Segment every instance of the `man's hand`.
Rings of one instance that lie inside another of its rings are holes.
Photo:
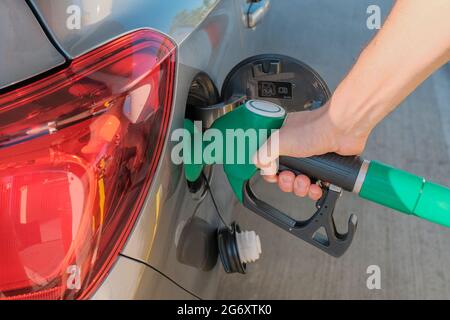
[[[277,175],[278,169],[276,163],[277,158],[281,155],[296,157],[308,157],[333,152],[343,155],[351,155],[360,154],[363,150],[365,146],[369,132],[363,132],[356,130],[352,131],[350,121],[342,121],[340,124],[336,123],[340,119],[333,119],[330,110],[330,103],[317,110],[293,113],[289,114],[283,127],[279,130],[278,134],[279,148],[274,148],[276,152],[273,154],[267,155],[266,149],[268,144],[272,143],[270,138],[257,154],[254,159],[255,164],[262,169],[264,179],[268,182],[273,183],[278,183],[279,188],[284,192],[292,192],[296,195],[302,197],[308,196],[314,200],[318,200],[322,195],[322,190],[317,184],[311,184],[310,178],[304,175],[295,176],[293,172],[285,171]]]

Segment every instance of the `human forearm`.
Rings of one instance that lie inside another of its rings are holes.
[[[398,0],[384,26],[363,52],[350,72],[338,87],[334,94],[329,107],[330,119],[342,130],[357,136],[367,134],[424,80],[432,73],[450,59],[450,20],[448,16],[450,11],[450,0],[435,0],[431,1],[415,0]]]

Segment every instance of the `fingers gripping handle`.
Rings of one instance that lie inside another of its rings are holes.
[[[343,189],[352,191],[358,179],[360,170],[364,161],[358,157],[345,157],[330,153],[325,155],[308,158],[295,158],[282,156],[279,160],[281,171],[288,170],[298,174],[302,173],[313,179],[321,180],[331,184],[327,188],[323,188],[324,192],[323,196],[316,204],[317,211],[308,219],[303,221],[296,220],[261,200],[254,194],[248,181],[244,184],[242,200],[244,206],[286,231],[333,256],[338,257],[345,253],[352,241],[357,227],[357,219],[355,215],[351,215],[348,222],[347,233],[343,234],[337,231],[333,214],[336,203],[340,196]]]
[[[280,165],[280,171],[287,170],[292,171],[297,174],[304,174],[313,179],[320,180],[338,186],[347,191],[352,192],[357,184],[358,177],[364,162],[364,160],[357,156],[343,156],[333,153],[329,153],[324,155],[307,158],[280,157],[279,161]]]
[[[430,182],[421,177],[376,161],[369,162],[357,156],[342,156],[331,153],[325,155],[308,158],[302,158],[280,157],[280,171],[289,170],[299,174],[304,174],[314,179],[329,183],[358,194],[365,199],[395,210],[412,215],[450,228],[450,189]]]

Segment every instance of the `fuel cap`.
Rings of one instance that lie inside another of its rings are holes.
[[[219,255],[225,272],[230,273],[238,273],[245,274],[247,264],[256,262],[260,257],[262,251],[261,248],[261,244],[259,236],[253,231],[242,231],[237,223],[233,222],[231,226],[220,229],[218,233],[218,243]]]
[[[257,100],[248,100],[245,105],[248,110],[254,113],[265,117],[274,118],[280,118],[284,117],[286,113],[284,109],[280,106],[274,103],[268,102],[269,101]]]

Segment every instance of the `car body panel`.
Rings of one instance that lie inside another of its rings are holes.
[[[126,257],[119,256],[115,264],[115,272],[121,274],[121,282],[112,281],[108,277],[102,284],[102,290],[98,290],[91,299],[99,300],[122,299],[126,300],[139,299],[143,300],[150,299],[193,299],[193,296],[156,271],[139,262],[134,261]]]
[[[47,24],[55,38],[69,57],[75,58],[120,35],[139,28],[152,28],[168,35],[179,43],[194,30],[199,23],[203,20],[219,0],[188,0],[180,1],[172,0],[168,1],[138,0],[33,0],[34,5]],[[78,12],[72,10],[73,5],[77,6],[80,10],[79,28],[69,21],[70,29],[65,22]]]
[[[124,254],[144,260],[157,268],[202,298],[212,298],[216,296],[218,274],[224,272],[219,260],[212,271],[204,271],[179,263],[177,259],[176,230],[182,226],[184,222],[192,216],[197,206],[198,210],[195,214],[212,225],[221,226],[210,196],[206,196],[200,203],[189,193],[182,167],[173,163],[170,159],[172,148],[176,144],[168,139],[147,201],[124,250]],[[178,47],[177,77],[171,127],[171,131],[182,127],[190,83],[199,72],[208,73],[219,88],[228,73],[245,55],[240,35],[245,28],[242,19],[242,8],[245,0],[221,1],[199,26]],[[237,203],[220,166],[214,166],[211,181],[211,189],[216,191],[214,195],[222,214],[228,222],[232,221],[232,210]],[[157,200],[158,196],[163,200]],[[153,234],[150,230],[156,230]]]
[[[9,0],[0,1],[0,27],[1,31],[0,36],[0,89],[17,83],[47,71],[65,63],[65,58],[59,53],[49,40],[42,29],[32,11],[25,1]]]

